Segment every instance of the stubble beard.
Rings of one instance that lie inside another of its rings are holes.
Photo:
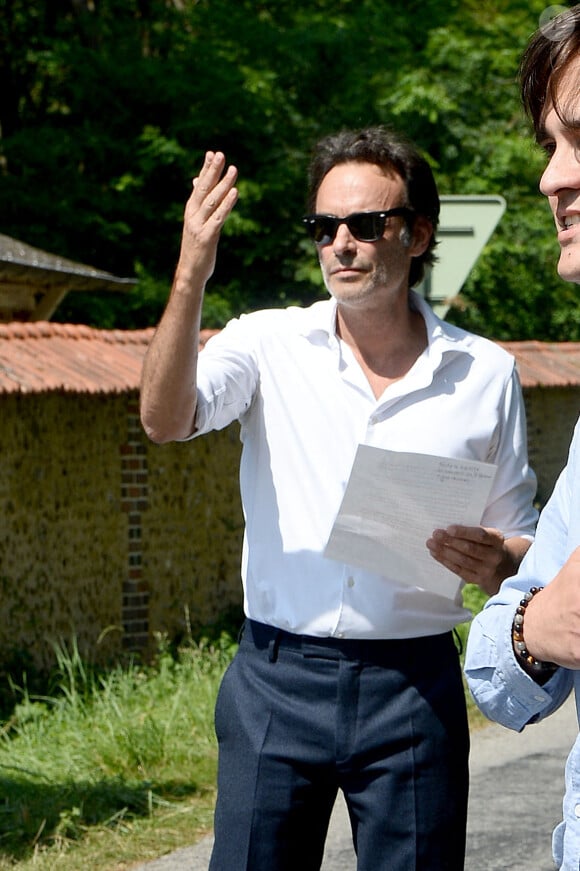
[[[360,279],[349,281],[335,281],[323,271],[323,278],[327,291],[339,304],[347,306],[357,306],[361,303],[377,297],[379,292],[392,284],[389,274],[389,270],[382,264],[374,268],[372,272],[361,275]]]

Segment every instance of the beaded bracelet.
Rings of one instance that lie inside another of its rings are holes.
[[[532,598],[544,588],[541,587],[531,587],[529,591],[524,594],[516,610],[512,626],[512,639],[513,647],[517,657],[525,671],[539,683],[543,684],[554,674],[558,667],[555,663],[539,661],[532,656],[527,649],[524,639],[523,627],[525,611]]]

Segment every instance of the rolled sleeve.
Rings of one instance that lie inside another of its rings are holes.
[[[259,379],[258,370],[253,350],[252,333],[246,326],[250,321],[242,315],[241,319],[232,320],[221,332],[210,339],[199,355],[197,383],[196,436],[215,430],[223,429],[235,420],[240,420],[251,405]]]
[[[502,593],[490,599],[483,611],[475,617],[470,629],[465,662],[465,674],[469,688],[478,706],[488,718],[516,731],[520,731],[527,725],[548,716],[564,702],[572,689],[573,677],[570,671],[560,668],[544,686],[538,685],[518,664],[512,647],[512,624],[516,608],[523,591],[511,588],[508,601],[502,601]]]

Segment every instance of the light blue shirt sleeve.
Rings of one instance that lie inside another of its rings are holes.
[[[502,601],[495,601],[474,619],[469,635],[465,666],[465,671],[468,684],[478,706],[486,716],[508,728],[520,731],[528,724],[535,722],[547,716],[559,707],[567,698],[573,685],[573,674],[565,669],[559,669],[551,679],[542,687],[524,672],[517,662],[512,647],[512,624],[515,611],[524,590],[529,590],[530,583],[521,589],[511,587],[503,592]]]
[[[579,427],[577,423],[569,455],[568,464],[559,478],[551,498],[541,514],[535,540],[515,577],[505,581],[497,595],[491,598],[471,626],[466,650],[465,671],[468,684],[478,706],[490,719],[517,731],[549,715],[563,703],[574,687],[578,707],[580,672],[560,668],[544,686],[540,686],[522,670],[515,657],[512,645],[512,623],[516,608],[523,594],[533,586],[545,586],[550,583],[568,557],[580,544],[580,508]],[[580,736],[572,748],[567,761],[565,775],[566,790],[563,805],[563,820],[554,831],[552,847],[555,864],[562,871],[578,871],[580,851]]]
[[[542,688],[530,678],[517,663],[512,647],[511,627],[516,608],[522,595],[533,586],[546,586],[552,580],[573,550],[580,545],[580,471],[578,467],[579,443],[579,427],[577,423],[569,455],[568,465],[560,475],[552,496],[541,514],[535,540],[522,563],[518,575],[505,581],[498,594],[490,599],[481,613],[475,618],[471,627],[466,651],[465,672],[469,687],[479,707],[490,718],[512,729],[521,730],[526,724],[543,718],[551,713],[565,701],[574,684],[574,673],[561,667]]]

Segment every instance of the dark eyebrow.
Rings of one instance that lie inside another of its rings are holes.
[[[567,118],[562,116],[560,120],[566,129],[572,131],[580,130],[580,116],[576,118],[572,117]],[[535,140],[538,145],[542,146],[547,141],[551,140],[553,137],[547,132],[546,128],[542,126],[537,129],[535,133]]]

